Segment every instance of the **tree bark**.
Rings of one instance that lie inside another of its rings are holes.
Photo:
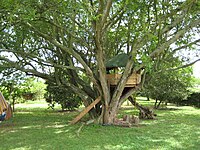
[[[107,107],[106,109],[104,105],[104,109],[102,117],[103,115],[103,125],[113,125],[115,122],[116,117],[119,109],[119,107],[118,107],[114,109],[111,107]]]

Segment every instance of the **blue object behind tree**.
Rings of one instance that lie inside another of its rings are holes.
[[[0,116],[0,121],[4,121],[6,117],[6,112],[3,112]]]

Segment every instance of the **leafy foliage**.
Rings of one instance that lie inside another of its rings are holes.
[[[48,103],[49,103],[49,107],[51,107],[53,109],[55,105],[55,103],[61,104],[62,110],[68,109],[66,110],[73,110],[79,107],[81,103],[81,99],[75,94],[74,95],[73,91],[69,89],[71,88],[66,88],[59,86],[57,86],[53,83],[51,83],[47,82],[47,89],[46,87],[47,93],[45,94],[45,98]]]
[[[188,96],[186,100],[183,100],[179,103],[183,105],[187,105],[194,106],[200,108],[200,93],[196,92],[191,93],[189,96]]]
[[[44,92],[45,87],[44,83],[41,81],[36,81],[36,78],[32,77],[28,77],[26,76],[21,72],[16,72],[10,73],[12,72],[6,72],[4,71],[0,74],[5,77],[0,80],[1,86],[0,88],[5,98],[14,104],[15,103],[24,102],[25,100],[23,96],[24,95],[29,94],[27,93],[33,94],[33,96],[31,100],[42,99],[45,92],[45,90]]]
[[[184,70],[174,71],[175,72],[165,71],[156,73],[152,73],[151,76],[150,80],[145,86],[145,90],[147,94],[147,96],[159,101],[164,102],[178,103],[184,99],[186,99],[189,94],[189,92],[188,88],[191,87],[191,79],[192,81],[191,73],[192,73],[191,69],[182,69]],[[155,104],[155,107],[158,107],[157,104]]]

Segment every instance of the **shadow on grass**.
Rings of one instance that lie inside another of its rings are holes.
[[[199,139],[200,135],[199,122],[198,118],[200,118],[200,110],[189,107],[182,107],[175,110],[172,109],[168,110],[155,110],[158,115],[158,120],[142,120],[140,127],[125,128],[113,126],[104,126],[93,124],[87,126],[84,125],[78,137],[77,132],[81,125],[81,123],[71,126],[67,123],[72,120],[79,112],[61,112],[43,109],[18,109],[11,120],[0,123],[0,138],[5,140],[1,143],[0,150],[15,150],[19,149],[30,150],[36,150],[40,149],[45,150],[56,150],[60,149],[73,150],[100,150],[104,149],[111,150],[134,150],[143,149],[147,150],[162,149],[198,149],[200,141]],[[135,110],[131,109],[122,109],[120,113],[135,113]]]
[[[165,107],[167,108],[159,108],[156,110],[166,110],[171,111],[180,110],[177,108],[169,108]]]

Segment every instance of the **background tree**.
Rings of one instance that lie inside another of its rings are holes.
[[[157,108],[160,106],[161,102],[165,102],[165,103],[169,102],[176,103],[178,104],[179,102],[187,97],[189,93],[189,88],[191,88],[192,80],[193,80],[192,75],[192,68],[190,67],[178,69],[177,70],[176,66],[181,66],[182,62],[181,59],[180,61],[181,56],[174,56],[170,54],[164,54],[164,57],[163,55],[161,60],[159,57],[157,61],[152,62],[150,66],[145,70],[149,70],[147,74],[146,75],[144,86],[142,93],[148,97],[156,100],[155,104],[155,108]]]
[[[200,108],[200,92],[194,92],[190,93],[190,94],[187,99],[186,99],[180,102],[182,103],[179,104],[185,105],[189,105],[194,106]]]
[[[129,1],[102,0],[86,1],[69,0],[68,2],[62,0],[40,1],[35,0],[21,1],[12,1],[2,0],[0,12],[1,18],[0,22],[1,26],[0,33],[2,38],[0,54],[1,66],[5,68],[14,68],[22,71],[29,75],[40,77],[50,82],[55,82],[58,87],[62,86],[70,89],[82,99],[85,106],[89,104],[99,96],[101,97],[102,109],[97,109],[92,112],[96,113],[101,112],[102,122],[106,124],[112,124],[114,121],[119,108],[123,101],[135,91],[139,87],[130,89],[125,95],[122,95],[128,76],[132,73],[144,68],[150,68],[154,62],[162,59],[162,57],[168,54],[175,55],[186,50],[192,50],[193,46],[199,42],[199,39],[194,38],[196,33],[199,33],[199,3],[195,0],[178,1],[178,0],[168,2],[164,1],[138,1],[140,0]],[[105,64],[108,59],[121,52],[126,52],[129,56],[129,58],[121,79],[112,94],[109,91],[109,86],[106,79],[106,69]],[[194,62],[175,67],[179,68],[186,67]],[[81,77],[86,76],[86,81]]]
[[[16,102],[17,99],[22,99],[22,96],[23,92],[25,89],[20,88],[19,84],[20,84],[24,77],[19,74],[20,73],[16,73],[14,74],[5,76],[0,80],[1,84],[1,91],[6,99],[12,104],[12,108],[14,112],[15,107],[14,106]],[[4,74],[2,75],[5,75],[5,71]]]
[[[148,84],[146,86],[145,90],[147,90],[149,94],[150,97],[156,100],[155,104],[155,108],[157,108],[159,107],[161,102],[169,103],[168,102],[179,104],[182,100],[186,99],[189,93],[189,89],[191,86],[191,71],[185,70],[186,69],[172,72],[162,72],[154,74]],[[159,103],[157,102],[160,101]]]
[[[74,94],[74,92],[68,88],[66,88],[61,86],[57,87],[58,86],[54,83],[47,83],[48,87],[47,85],[47,89],[46,87],[47,93],[45,93],[45,98],[48,103],[50,108],[54,109],[55,103],[57,103],[61,105],[62,111],[67,110],[73,110],[77,108],[81,105],[81,100],[79,96],[78,98],[77,94]]]
[[[4,77],[0,79],[0,81],[1,85],[0,90],[3,94],[6,99],[7,100],[12,104],[13,112],[15,108],[16,107],[14,107],[16,103],[21,103],[26,102],[24,101],[28,99],[24,99],[27,94],[32,94],[32,99],[30,100],[37,100],[42,99],[45,91],[45,87],[44,83],[36,81],[36,79],[32,77],[27,77],[22,73],[18,71],[19,72],[10,73],[12,72],[11,70],[7,70],[7,71],[0,72],[0,75]]]
[[[199,89],[200,85],[200,78],[193,78],[192,85],[193,85],[191,89],[190,90],[194,92],[200,92],[200,87]]]

